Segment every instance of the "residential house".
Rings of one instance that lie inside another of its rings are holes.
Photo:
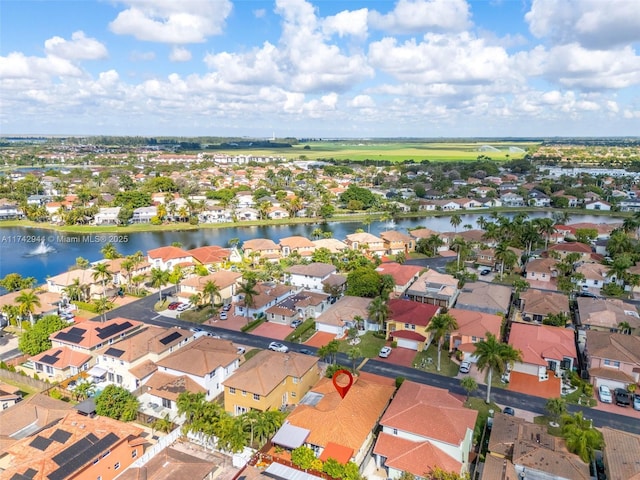
[[[501,314],[506,315],[509,310],[512,292],[510,287],[486,282],[471,282],[464,285],[460,291],[455,304],[457,308],[492,314]]]
[[[528,199],[528,203],[530,206],[541,207],[551,207],[551,200],[548,195],[536,189],[534,189],[529,192]]]
[[[133,277],[140,276],[146,277],[150,272],[151,266],[147,261],[143,261],[134,265],[129,273],[122,265],[127,260],[126,257],[121,257],[104,262],[108,264],[108,269],[112,274],[111,282],[116,286],[127,285]]]
[[[526,280],[530,282],[532,281],[550,283],[556,279],[558,275],[557,264],[558,262],[552,258],[543,258],[539,259],[530,259],[525,266],[526,274]]]
[[[131,423],[126,423],[103,416],[88,416],[75,412],[69,412],[64,417],[41,428],[23,433],[16,442],[1,450],[3,479],[68,479],[73,480],[92,479],[113,480],[144,454],[144,445],[149,442],[141,436],[143,430]]]
[[[256,257],[260,259],[264,258],[270,261],[278,261],[281,257],[281,250],[279,245],[278,245],[272,240],[264,238],[253,238],[255,239],[246,240],[243,244],[243,250],[246,257],[252,258]]]
[[[210,303],[211,299],[204,293],[204,289],[209,282],[213,282],[219,290],[213,303],[231,303],[232,298],[237,295],[238,289],[241,284],[243,278],[242,273],[224,270],[221,270],[205,276],[195,276],[187,278],[181,281],[178,287],[179,291],[178,295],[184,301],[189,302],[192,296],[200,294],[202,303]]]
[[[425,240],[434,235],[440,237],[441,233],[430,229],[424,228],[420,228],[418,229],[410,230],[409,235],[415,239],[416,243],[420,240],[424,239]],[[439,251],[443,251],[448,250],[448,246],[446,244],[447,239],[441,239],[446,243],[438,248]]]
[[[584,263],[575,268],[575,272],[584,275],[583,279],[579,280],[577,284],[584,290],[588,290],[595,294],[599,294],[601,289],[608,283],[617,283],[615,276],[610,274],[610,267],[597,263]]]
[[[511,390],[547,398],[560,396],[562,385],[561,378],[564,372],[570,372],[577,363],[577,354],[575,340],[575,334],[573,330],[553,326],[518,323],[512,323],[508,343],[522,354],[522,360],[514,364],[509,378]]]
[[[618,202],[618,206],[621,212],[633,212],[640,211],[640,199],[623,199]]]
[[[120,211],[121,207],[101,207],[96,215],[95,214],[94,221],[95,225],[116,225],[120,222],[118,218]]]
[[[132,391],[144,383],[157,367],[153,366],[143,370],[147,372],[146,376],[139,378],[137,374],[141,371],[138,366],[150,362],[154,364],[158,361],[184,346],[195,338],[193,333],[188,330],[177,327],[171,329],[152,326],[147,327],[103,350],[96,358],[96,366],[104,371],[98,373],[99,378],[105,376],[107,382],[114,383]]]
[[[34,372],[41,378],[46,378],[50,381],[55,382],[59,382],[76,375],[81,372],[88,370],[93,358],[91,354],[81,351],[74,350],[68,347],[54,347],[29,358],[32,363]]]
[[[253,208],[240,208],[236,210],[234,216],[239,221],[256,221],[260,219],[260,212]]]
[[[575,242],[565,242],[549,246],[548,251],[551,252],[555,252],[559,254],[560,259],[564,259],[568,254],[573,253],[578,253],[580,256],[577,261],[582,261],[587,262],[591,261],[592,250],[591,246],[583,243]]]
[[[36,288],[35,293],[40,301],[40,305],[34,305],[34,310],[33,312],[34,320],[42,316],[52,314],[58,314],[59,306],[63,300],[61,294],[42,291]],[[14,291],[0,296],[0,312],[2,308],[7,305],[18,305],[17,299],[24,291]],[[0,313],[1,314],[4,318],[4,314]]]
[[[228,209],[221,206],[215,205],[207,205],[202,211],[198,213],[198,219],[199,223],[205,224],[216,223],[225,223],[233,221],[233,216],[232,212]]]
[[[315,245],[316,249],[325,248],[332,254],[339,253],[349,249],[349,246],[345,243],[337,239],[330,238],[328,239],[323,239],[313,240],[313,244]]]
[[[133,210],[133,215],[129,222],[136,224],[146,224],[150,223],[153,218],[157,216],[157,206],[153,205],[152,206],[140,207]]]
[[[374,442],[374,433],[395,391],[394,380],[376,375],[360,372],[343,398],[336,390],[331,378],[321,378],[287,418],[287,422],[271,441],[277,445],[281,438],[286,439],[287,426],[297,427],[302,433],[295,443],[287,447],[292,449],[304,445],[312,449],[319,458],[326,461],[330,457],[340,456],[343,462],[353,461],[359,466],[363,464]]]
[[[535,289],[529,289],[520,293],[519,304],[519,309],[521,313],[521,317],[524,321],[540,323],[549,315],[553,315],[566,314],[568,319],[570,312],[569,301],[567,295],[563,294]]]
[[[271,410],[277,410],[284,406],[296,405],[316,382],[320,379],[321,375],[317,357],[290,352],[284,353],[263,350],[239,367],[235,373],[224,382],[224,405],[226,411],[236,416],[252,410],[266,411]]]
[[[99,350],[127,337],[142,329],[144,324],[141,322],[119,317],[102,322],[85,322],[65,328],[57,332],[52,333],[49,337],[52,343],[52,347],[67,347],[73,350],[96,356]]]
[[[392,299],[387,303],[390,311],[389,317],[386,323],[386,338],[396,342],[398,347],[405,348],[412,350],[422,351],[431,338],[431,334],[427,329],[431,320],[440,310],[439,306],[398,299]]]
[[[194,262],[193,257],[186,251],[181,248],[173,246],[165,246],[147,251],[147,260],[152,267],[167,271],[171,271],[176,266],[192,266]]]
[[[564,442],[561,438],[551,436],[547,431],[547,426],[533,424],[519,417],[496,413],[494,417],[489,440],[488,452],[485,459],[481,480],[513,480],[530,478],[537,479],[573,480],[591,480],[589,466],[580,460],[578,456],[567,452]]]
[[[329,304],[329,296],[321,293],[308,291],[301,291],[290,296],[273,306],[268,308],[265,312],[266,318],[268,322],[289,325],[295,320],[299,320],[303,321],[309,318],[316,318],[326,309]]]
[[[496,266],[495,249],[491,248],[481,249],[475,252],[475,263],[483,266],[490,267],[493,271]]]
[[[294,252],[305,258],[310,257],[316,249],[316,245],[312,241],[305,237],[301,236],[293,236],[289,237],[283,238],[279,241],[280,250],[283,257],[287,257]]]
[[[205,394],[206,400],[210,401],[223,392],[223,383],[239,368],[242,355],[232,342],[207,336],[200,337],[176,350],[156,362],[157,370],[146,382],[145,400],[156,401],[166,408],[177,412],[176,398],[183,391],[188,391],[189,385],[198,385],[199,389],[195,393],[199,391]],[[182,386],[182,390],[174,388],[163,388],[163,385]],[[175,379],[182,377],[179,381]]]
[[[525,201],[522,196],[512,192],[504,194],[500,196],[500,200],[503,206],[508,207],[520,207],[525,206]]]
[[[251,306],[246,304],[243,297],[239,298],[235,306],[235,314],[237,315],[255,319],[265,314],[266,310],[282,301],[299,289],[290,286],[268,282],[258,283],[254,288],[259,293],[253,297]]]
[[[601,430],[603,437],[603,462],[605,466],[605,470],[606,478],[612,480],[637,480],[640,476],[640,462],[637,461],[637,454],[640,450],[640,435],[610,428],[611,427],[602,427]]]
[[[462,210],[460,204],[453,200],[447,199],[437,199],[435,200],[431,200],[431,203],[436,206],[436,210],[443,211],[453,211]]]
[[[415,250],[415,239],[409,235],[393,230],[389,231],[381,232],[379,236],[383,239],[387,254],[395,255],[401,252],[407,254]]]
[[[22,217],[22,212],[15,203],[11,203],[5,200],[0,200],[0,220],[7,220],[14,219]]]
[[[483,203],[477,200],[469,198],[459,198],[457,199],[453,199],[453,201],[457,203],[462,209],[474,209],[481,208],[483,207]]]
[[[596,389],[601,385],[609,386],[612,390],[616,388],[622,388],[626,389],[629,384],[640,384],[640,336],[600,331],[586,331],[586,346],[585,351],[589,376]]]
[[[423,303],[428,303],[443,307],[449,308],[453,306],[459,294],[458,284],[458,280],[451,275],[440,273],[432,269],[423,273],[406,291],[406,295],[411,300]]]
[[[212,480],[222,471],[222,466],[212,457],[203,455],[204,451],[200,450],[193,444],[186,443],[179,448],[167,447],[153,456],[145,463],[134,464],[119,476],[117,480],[161,480],[183,478],[194,480]],[[187,453],[185,449],[195,448],[193,454]]]
[[[225,262],[237,262],[241,261],[241,257],[236,250],[213,245],[194,248],[187,251],[198,264],[207,267],[210,271],[214,271],[222,267]]]
[[[294,265],[286,269],[284,278],[285,282],[297,287],[318,291],[323,291],[325,283],[331,275],[335,275],[337,271],[336,267],[331,264],[315,262],[308,264]]]
[[[577,314],[576,323],[586,329],[610,332],[616,332],[620,331],[620,325],[625,323],[635,330],[640,329],[640,317],[635,306],[624,302],[618,299],[590,298],[588,297],[577,297]]]
[[[274,207],[269,208],[267,215],[268,218],[273,220],[274,219],[282,219],[289,218],[289,212],[285,209],[281,207],[276,206],[272,206]]]
[[[601,200],[595,200],[593,201],[589,201],[584,203],[584,208],[587,210],[591,210],[610,211],[611,209],[611,204],[605,201]]]
[[[381,238],[366,232],[362,232],[358,233],[350,234],[346,236],[345,242],[351,249],[364,251],[379,257],[384,255],[386,251],[383,238]]]
[[[454,317],[458,326],[449,336],[449,351],[457,350],[462,351],[467,360],[474,361],[475,345],[477,342],[486,340],[488,332],[500,339],[500,335],[503,317],[493,314],[486,313],[459,308],[452,308],[447,312]]]
[[[69,270],[60,274],[47,278],[46,281],[47,290],[52,293],[62,296],[66,296],[66,293],[69,287],[76,284],[82,288],[86,294],[87,299],[90,295],[89,292],[96,289],[101,286],[101,280],[94,278],[95,270],[88,268],[90,269],[77,269]]]
[[[392,293],[395,297],[399,297],[403,296],[409,287],[418,279],[420,274],[424,270],[423,266],[399,264],[395,262],[386,262],[379,265],[375,270],[381,275],[390,275],[394,281],[394,289]]]
[[[356,327],[358,322],[357,317],[366,322],[369,316],[368,309],[372,299],[368,298],[349,296],[344,296],[332,305],[316,319],[316,331],[325,332],[334,334],[336,338],[341,338],[345,336],[349,328]]]
[[[4,382],[0,381],[0,411],[3,411],[15,405],[22,400],[22,395],[20,392],[20,387],[13,386]]]
[[[473,434],[478,412],[464,407],[464,402],[445,389],[419,384],[408,380],[403,382],[380,421],[382,429],[378,435],[373,451],[377,467],[385,469],[387,478],[398,479],[405,473],[409,473],[418,478],[423,478],[431,471],[437,468],[462,475],[468,472],[470,466],[469,457],[473,444]]]

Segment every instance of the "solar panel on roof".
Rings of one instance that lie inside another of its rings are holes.
[[[28,468],[23,474],[18,473],[14,474],[9,480],[31,480],[35,477],[38,472],[38,471],[32,468]]]
[[[129,321],[127,321],[120,324],[113,324],[103,328],[97,328],[96,330],[98,333],[98,338],[103,339],[111,337],[133,326]]]
[[[166,345],[177,339],[182,337],[182,334],[179,332],[174,332],[169,335],[161,339],[160,342],[161,344]]]
[[[118,358],[122,356],[125,352],[122,350],[115,348],[111,347],[105,351],[104,354],[110,356],[112,356]]]
[[[80,453],[83,452],[98,441],[98,439],[93,433],[89,433],[89,434],[68,447],[64,450],[52,458],[53,461],[60,466],[66,463]]]
[[[73,435],[69,432],[64,430],[58,429],[56,429],[53,434],[49,437],[50,439],[62,444],[66,443],[66,441]]]
[[[29,444],[29,446],[37,449],[43,451],[45,451],[53,441],[47,438],[46,438],[39,435]]]
[[[55,462],[61,466],[46,477],[50,480],[64,480],[74,473],[81,467],[89,462],[94,460],[101,453],[110,447],[118,441],[119,437],[113,433],[109,433],[104,437],[96,442],[91,443],[88,448],[84,449],[82,452],[78,452],[66,462],[62,464]]]
[[[38,472],[38,471],[32,468],[30,468],[23,473],[23,474],[26,478],[31,479],[33,479]]]
[[[77,327],[73,327],[67,332],[70,334],[75,335],[82,336],[86,333],[86,329],[84,329]]]
[[[59,358],[57,356],[51,355],[43,355],[39,361],[39,362],[44,363],[49,365],[53,365],[57,362]]]

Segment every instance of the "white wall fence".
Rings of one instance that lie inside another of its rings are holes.
[[[131,468],[139,468],[143,466],[159,453],[159,452],[168,447],[172,444],[181,436],[182,436],[181,427],[178,427],[168,434],[164,436],[159,438],[158,442],[152,446],[148,448],[146,452],[131,465]]]

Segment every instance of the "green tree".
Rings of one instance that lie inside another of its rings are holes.
[[[114,303],[110,301],[105,297],[101,297],[93,300],[93,304],[96,312],[101,317],[101,321],[106,321],[106,313],[114,307]]]
[[[576,412],[573,416],[565,415],[562,422],[562,433],[566,443],[567,448],[570,452],[578,455],[586,463],[590,462],[594,457],[595,450],[600,448],[602,443],[602,438],[600,433],[592,427],[591,421],[584,418],[582,412]]]
[[[101,281],[102,287],[102,295],[103,299],[106,298],[106,282],[110,281],[113,277],[113,273],[108,269],[109,267],[107,263],[99,263],[93,267],[93,272],[92,277],[94,281]]]
[[[304,470],[307,470],[311,468],[313,462],[316,458],[314,452],[311,448],[305,446],[301,446],[294,449],[291,453],[291,460],[293,464]]]
[[[437,371],[441,371],[441,352],[443,344],[447,336],[453,331],[458,328],[457,320],[451,315],[447,313],[441,313],[433,317],[429,323],[427,331],[431,332],[433,340],[437,342],[438,348]]]
[[[563,312],[560,312],[555,314],[549,314],[541,321],[545,325],[550,325],[560,327],[565,327],[565,326],[569,320],[567,314]]]
[[[338,354],[340,343],[336,340],[331,340],[329,343],[319,348],[317,352],[319,358],[324,359],[328,358],[330,363],[335,364],[337,359],[337,352]]]
[[[467,396],[466,400],[468,401],[471,394],[478,389],[478,385],[476,381],[473,377],[469,376],[465,376],[460,380],[460,384],[465,391],[467,392]]]
[[[244,283],[239,286],[238,294],[243,296],[245,308],[245,311],[248,324],[250,316],[249,313],[250,308],[253,308],[255,304],[255,297],[259,295],[259,293],[256,289],[256,284],[255,280],[247,279]]]
[[[500,375],[504,372],[507,364],[511,364],[522,360],[522,353],[511,346],[507,344],[499,342],[496,336],[491,333],[487,333],[487,338],[474,344],[476,348],[475,355],[477,358],[477,367],[479,371],[488,370],[486,403],[490,403],[492,379],[494,372]]]
[[[22,317],[28,316],[30,322],[32,326],[35,324],[34,315],[36,308],[40,307],[41,303],[40,299],[34,290],[29,290],[31,291],[24,290],[14,299],[18,305],[19,312]]]
[[[344,466],[336,460],[332,458],[328,458],[324,463],[322,470],[323,472],[336,479],[341,479],[344,474]]]
[[[356,370],[356,367],[357,361],[362,355],[361,348],[356,345],[357,346],[353,346],[348,350],[347,355],[350,360],[351,360],[352,364],[352,370],[355,374]]]
[[[111,260],[114,259],[122,257],[122,256],[118,251],[115,246],[112,242],[108,242],[102,247],[100,251],[105,259]],[[101,265],[103,264],[98,264]]]
[[[168,412],[163,418],[156,419],[152,424],[153,430],[158,431],[164,433],[169,433],[173,427],[173,423],[170,419]]]
[[[90,264],[89,260],[86,259],[82,257],[77,257],[75,261],[75,266],[80,269],[85,269],[89,268]]]
[[[374,298],[380,294],[381,286],[381,275],[375,271],[374,266],[358,267],[347,275],[347,288],[345,292],[346,295],[361,297]]]
[[[105,387],[103,391],[95,398],[96,408],[96,414],[126,422],[133,421],[136,417],[139,406],[137,398],[130,392],[124,388],[116,385],[111,384]]]
[[[77,383],[73,391],[73,394],[77,401],[81,401],[87,398],[92,395],[95,391],[95,385],[88,381],[84,380]]]
[[[46,315],[31,328],[25,331],[19,339],[18,348],[24,353],[31,356],[36,355],[49,349],[52,344],[49,338],[50,334],[58,331],[68,326],[66,322],[56,315]]]
[[[27,289],[31,289],[35,287],[36,283],[36,279],[33,277],[29,277],[23,278],[20,274],[16,273],[8,273],[4,278],[0,279],[0,287],[2,287],[9,292]]]
[[[151,286],[158,289],[159,300],[162,300],[162,289],[165,285],[169,283],[169,277],[170,273],[168,271],[158,268],[152,268],[150,272],[151,276],[150,281]]]
[[[549,398],[545,405],[545,409],[549,414],[550,417],[557,423],[562,415],[566,414],[567,410],[567,404],[565,399],[560,397],[556,398]]]
[[[381,330],[386,330],[386,322],[391,312],[388,305],[381,296],[377,296],[379,297],[375,297],[369,305],[367,311],[369,319],[373,322],[377,323]]]
[[[459,226],[462,222],[462,220],[460,215],[455,213],[451,215],[450,220],[450,224],[454,227],[454,231],[457,232],[458,225]]]
[[[208,298],[212,313],[214,312],[216,299],[219,299],[220,295],[220,289],[218,285],[212,280],[208,280],[204,285],[202,293],[205,298]]]

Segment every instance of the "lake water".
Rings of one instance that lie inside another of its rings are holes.
[[[146,254],[148,250],[178,242],[186,249],[207,245],[227,246],[230,239],[238,238],[242,241],[255,238],[270,238],[277,243],[281,238],[298,235],[310,238],[314,229],[319,228],[325,231],[331,231],[334,238],[342,240],[348,235],[360,228],[376,235],[385,230],[395,229],[405,233],[409,228],[424,227],[443,232],[453,230],[448,216],[437,217],[402,219],[394,224],[387,222],[374,222],[368,226],[358,222],[336,222],[324,224],[304,224],[269,226],[236,227],[182,231],[172,231],[138,232],[127,234],[120,234],[120,238],[113,238],[116,248],[124,255],[132,254],[139,250]],[[47,276],[52,276],[67,270],[79,256],[94,262],[103,258],[100,250],[108,240],[109,234],[71,234],[36,228],[12,227],[4,227],[0,226],[0,279],[9,273],[15,272],[25,276],[35,277],[39,283],[44,283]],[[571,223],[584,222],[605,223],[622,222],[619,218],[585,215],[576,215],[571,218]],[[476,220],[480,215],[489,218],[487,214],[461,214],[462,222],[458,230],[462,230],[462,225],[471,224],[476,228]],[[537,212],[529,214],[529,218],[550,217],[552,213]],[[512,218],[515,214],[508,213],[504,215]]]

